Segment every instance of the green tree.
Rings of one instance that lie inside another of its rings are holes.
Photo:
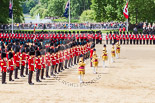
[[[62,17],[64,13],[64,10],[63,10],[65,2],[64,0],[50,0],[49,3],[48,7],[48,11],[50,16],[55,16]]]
[[[84,10],[86,10],[90,9],[91,1],[92,0],[71,0],[71,16],[74,17],[78,17],[82,14]],[[66,5],[66,4],[65,3],[65,5]]]
[[[130,2],[129,0],[129,10],[130,22],[135,24],[136,22],[136,14],[137,16],[137,21],[140,22],[148,21],[149,22],[154,22],[155,20],[155,16],[154,18],[155,14],[155,0],[134,0],[136,1],[131,0]]]
[[[41,5],[46,9],[48,8],[49,0],[40,0]]]
[[[0,0],[0,8],[1,6],[0,12],[2,16],[0,16],[0,23],[5,23],[5,24],[9,22],[10,18],[9,17],[9,1],[11,0]],[[23,15],[22,6],[21,6],[24,0],[14,0],[13,3],[13,14],[15,22],[18,21],[18,22],[22,22],[22,18],[20,18],[24,16]],[[19,20],[16,19],[17,17],[18,19]]]
[[[106,2],[103,0],[92,0],[92,2],[91,9],[95,11],[95,21],[100,22],[105,20],[105,18],[106,12],[104,7],[106,6]]]
[[[23,10],[24,15],[25,14],[30,12],[30,10],[36,6],[36,3],[37,5],[39,1],[37,0],[28,0],[22,3],[24,4],[22,6]]]
[[[126,3],[126,0],[92,0],[91,3],[92,1],[91,9],[95,11],[95,19],[97,22],[106,21],[125,21],[125,17],[123,15],[123,9]],[[155,0],[130,0],[129,3],[128,7],[129,13],[129,17],[130,23],[134,24],[135,22],[136,24],[136,14],[137,16],[137,21],[140,22],[148,21],[149,22],[154,22],[155,20],[154,16],[155,14],[154,9],[155,11]]]
[[[83,11],[83,12],[80,17],[80,21],[83,22],[93,22],[95,18],[95,12],[92,10],[87,10]]]

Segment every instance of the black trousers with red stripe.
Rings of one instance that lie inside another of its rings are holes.
[[[2,84],[6,82],[6,72],[2,71]]]

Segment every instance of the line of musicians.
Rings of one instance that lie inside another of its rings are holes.
[[[131,33],[133,32],[128,33],[128,31],[125,35],[125,32],[121,33],[123,32],[117,33],[119,32],[112,32],[114,33],[111,32],[109,33],[107,33],[106,38],[106,44],[111,43],[109,44],[116,43],[116,41],[119,41],[121,45],[122,44],[138,44],[136,45],[140,44],[140,45],[144,44],[142,45],[147,44],[151,44],[155,45],[155,35],[153,34],[143,34],[145,33],[142,34],[141,32],[136,34]]]
[[[0,63],[2,75],[2,84],[6,84],[6,74],[8,71],[9,75],[9,81],[14,81],[12,77],[12,76],[14,72],[14,79],[19,79],[18,74],[20,69],[20,75],[22,78],[26,75],[28,75],[28,83],[31,85],[35,85],[32,81],[32,79],[34,71],[36,72],[36,82],[41,82],[41,80],[39,79],[45,80],[44,76],[45,74],[46,78],[50,78],[50,76],[54,76],[60,72],[61,72],[66,69],[68,69],[72,66],[77,64],[79,60],[79,57],[82,53],[84,60],[89,58],[90,54],[91,46],[93,42],[93,40],[88,38],[79,42],[75,39],[73,38],[65,40],[63,39],[58,40],[58,39],[53,38],[49,40],[41,40],[37,39],[33,40],[33,39],[28,40],[18,39],[11,39],[3,41],[5,39],[1,39],[0,58]]]

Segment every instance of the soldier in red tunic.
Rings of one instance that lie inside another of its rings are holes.
[[[36,76],[36,82],[41,82],[39,79],[41,67],[41,59],[40,61],[41,57],[40,59],[41,54],[39,50],[37,50],[36,53],[35,65],[36,71],[37,69]]]
[[[41,79],[45,80],[44,75],[44,71],[46,67],[45,64],[45,51],[43,49],[41,52],[41,68],[42,66],[41,73]]]
[[[60,46],[59,52],[58,56],[59,54],[59,62],[60,60],[58,72],[62,72],[60,71],[65,69],[63,69],[63,61],[64,57],[63,50],[64,49],[63,46]]]
[[[29,51],[28,44],[25,50],[25,54],[26,64],[26,69],[25,74],[28,75],[28,60],[30,56],[29,55]]]
[[[147,41],[147,46],[149,42],[149,37],[147,33],[146,35],[146,41],[147,39],[146,43]]]
[[[93,43],[91,44],[90,57],[90,67],[92,67],[92,62],[93,50],[95,48],[95,44]]]
[[[140,43],[141,45],[142,43],[142,35],[141,31],[139,35]]]
[[[112,34],[111,30],[109,36],[110,40],[110,44],[112,44]]]
[[[50,52],[51,56],[50,54],[51,64],[51,76],[56,76],[54,75],[54,71],[56,68],[56,59],[54,54],[54,50],[52,49],[50,49]]]
[[[79,31],[77,31],[76,38],[77,42],[79,42]]]
[[[152,35],[153,41],[154,46],[155,44],[155,35]]]
[[[116,44],[116,32],[114,31],[112,36],[114,44],[115,42]]]
[[[133,36],[133,44],[135,44],[135,38],[136,40],[135,34],[131,35]]]
[[[119,32],[120,34],[122,31],[121,26],[120,25]]]
[[[137,32],[136,36],[137,42],[137,46],[139,43],[139,34]]]
[[[106,40],[106,44],[108,44],[108,33],[107,31]]]
[[[145,43],[145,37],[144,32],[142,36],[143,40],[143,46]]]
[[[120,40],[119,36],[118,31],[116,35],[116,39],[119,43],[119,38]]]
[[[123,32],[123,39],[124,43],[122,44],[125,44],[126,37],[125,36],[125,32]]]
[[[8,62],[9,72],[9,81],[14,81],[12,78],[13,71],[14,71],[13,58],[13,53],[11,51],[8,55],[8,60],[9,58]]]
[[[120,44],[122,44],[122,33],[121,31],[119,36],[120,40]]]
[[[77,59],[77,63],[79,63],[79,59],[80,51],[80,44],[81,43],[77,42],[77,53],[76,51]]]
[[[0,65],[1,65],[2,79],[2,84],[7,84],[6,81],[6,76],[7,66],[7,62],[6,53],[2,52],[1,57]]]
[[[58,50],[57,46],[54,50],[54,56],[56,61],[55,74],[59,74],[58,71],[59,59]]]
[[[29,73],[28,82],[30,85],[34,85],[34,83],[32,83],[32,79],[34,68],[34,57],[35,53],[34,48],[31,48],[29,54],[30,56],[28,60]]]
[[[97,31],[95,35],[96,43],[97,45],[99,41],[99,39],[98,32]]]
[[[127,44],[129,44],[129,35],[127,31],[126,38]]]
[[[152,44],[152,35],[150,33],[149,36],[150,44]]]
[[[25,58],[26,59],[25,49],[23,48],[22,47],[20,56],[21,60],[21,67],[20,76],[22,77],[26,77],[23,75],[26,62]]]
[[[19,66],[20,59],[19,54],[19,50],[18,46],[16,46],[14,52],[15,53],[14,58],[14,63],[16,68],[15,69],[15,79],[19,79],[18,76],[18,72],[19,68],[20,64]]]
[[[46,57],[45,55],[46,63],[46,77],[49,78],[50,78],[49,73],[48,75],[49,69],[50,65],[51,67],[50,54],[50,48],[46,48]]]
[[[100,44],[102,44],[102,33],[100,31],[99,38]]]

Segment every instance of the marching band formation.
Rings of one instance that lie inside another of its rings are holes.
[[[35,85],[32,81],[33,74],[36,73],[36,82],[42,82],[46,78],[50,78],[50,76],[54,76],[58,74],[66,69],[68,69],[73,66],[78,64],[78,69],[79,79],[80,83],[83,83],[83,78],[85,74],[85,67],[86,63],[84,61],[90,58],[90,65],[93,69],[93,73],[96,74],[98,70],[99,58],[101,57],[103,65],[103,69],[107,67],[107,62],[109,59],[105,43],[103,46],[103,51],[101,56],[98,56],[96,52],[95,45],[99,43],[102,44],[102,35],[101,31],[89,31],[91,32],[85,31],[75,33],[73,30],[73,33],[69,32],[48,32],[32,34],[30,32],[26,33],[21,32],[13,34],[9,33],[0,33],[0,41],[1,45],[0,50],[0,63],[2,75],[2,84],[6,84],[6,73],[10,74],[9,75],[9,81],[13,81],[15,79],[19,79],[18,74],[20,72],[20,78],[28,77],[28,83],[31,85]],[[106,34],[106,44],[112,44],[111,53],[111,63],[115,62],[115,57],[116,59],[120,58],[120,44],[155,44],[155,36],[150,34],[132,34],[132,32],[125,34],[125,32],[119,34],[118,32],[111,32]],[[14,74],[14,79],[13,78]]]
[[[27,74],[28,76],[28,83],[31,85],[35,85],[32,81],[32,77],[35,71],[36,75],[36,82],[40,82],[46,78],[50,78],[50,76],[54,76],[66,69],[69,69],[71,66],[79,64],[78,70],[79,74],[82,75],[86,72],[83,71],[85,70],[84,66],[85,66],[84,60],[88,59],[91,54],[92,58],[92,62],[96,68],[97,64],[95,63],[93,62],[99,62],[94,59],[95,50],[94,52],[95,44],[96,43],[102,43],[102,34],[100,31],[94,32],[88,32],[82,31],[81,33],[77,32],[78,33],[72,32],[74,33],[68,32],[61,32],[55,33],[57,32],[49,33],[38,33],[34,34],[26,33],[21,33],[23,32],[13,34],[9,33],[0,33],[1,46],[0,50],[1,54],[0,63],[2,75],[2,84],[6,84],[6,73],[9,73],[9,81],[14,81],[14,79],[19,79],[18,74],[20,71],[20,77],[22,78],[26,77]],[[14,78],[13,80],[13,76],[14,74]],[[80,81],[81,79],[81,75],[80,77]]]

